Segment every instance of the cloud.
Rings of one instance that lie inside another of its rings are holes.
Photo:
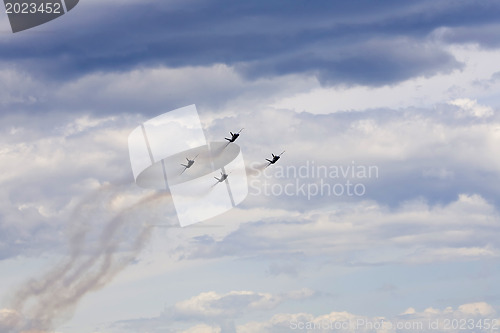
[[[423,197],[432,203],[453,201],[462,193],[475,193],[498,205],[496,190],[490,185],[500,172],[500,160],[492,153],[499,141],[498,132],[499,125],[495,111],[490,107],[472,103],[470,107],[442,104],[438,104],[432,108],[380,109],[357,112],[339,112],[327,115],[313,115],[305,112],[296,113],[285,110],[267,109],[240,113],[238,117],[222,117],[213,121],[206,133],[215,139],[234,127],[245,127],[245,132],[239,140],[250,171],[249,175],[250,195],[252,202],[261,206],[272,204],[276,208],[294,207],[305,210],[335,202],[359,199],[371,199],[394,207],[402,201]],[[283,150],[287,151],[277,164],[264,170],[258,168],[272,153],[279,154]],[[348,195],[348,180],[351,185],[351,193],[357,184],[361,196]],[[490,178],[486,183],[483,177]]]
[[[201,325],[196,325],[186,330],[183,330],[182,333],[221,333],[221,328],[218,326],[211,326],[203,324],[199,324]]]
[[[497,49],[500,45],[500,37],[495,33],[499,28],[498,22],[486,22],[483,24],[479,24],[475,26],[442,27],[435,30],[434,35],[441,40],[447,43],[454,44],[475,44],[487,49]]]
[[[147,329],[153,332],[160,331],[162,326],[167,325],[173,331],[181,331],[180,327],[196,322],[201,324],[187,328],[186,332],[196,331],[196,329],[205,330],[208,332],[216,332],[220,331],[225,332],[235,331],[235,319],[239,318],[243,318],[254,313],[264,313],[275,309],[282,304],[295,301],[303,301],[315,296],[316,292],[308,288],[304,288],[299,290],[292,290],[288,292],[279,294],[275,294],[263,292],[247,291],[231,291],[223,294],[212,291],[204,292],[185,300],[176,303],[171,307],[167,309],[158,317],[138,319],[133,319],[114,323],[109,327],[113,331],[141,331]]]
[[[12,121],[3,133],[1,146],[2,162],[0,181],[4,190],[1,195],[2,199],[0,228],[4,231],[0,239],[6,247],[1,247],[0,256],[4,258],[23,253],[38,253],[48,248],[59,249],[65,245],[60,236],[66,225],[65,221],[81,197],[112,180],[115,184],[131,183],[126,180],[129,175],[129,170],[122,167],[128,160],[125,143],[127,130],[115,128],[116,122],[110,124],[107,119],[93,118],[82,118],[74,120],[61,119],[56,115],[52,117],[20,116],[21,120],[16,126]],[[38,236],[33,240],[33,233]],[[47,126],[50,130],[45,132]]]
[[[8,309],[0,309],[0,328],[2,332],[14,332],[14,330],[18,325],[21,320],[21,317],[19,313],[14,310]]]
[[[229,131],[245,127],[239,140],[249,171],[254,163],[262,163],[269,154],[287,150],[278,164],[249,175],[251,193],[245,202],[233,211],[209,223],[220,223],[221,228],[179,232],[169,246],[169,253],[178,260],[234,257],[263,259],[272,278],[302,278],[310,265],[358,266],[390,264],[401,265],[417,265],[431,263],[496,260],[499,254],[496,239],[498,232],[498,190],[494,183],[500,172],[500,160],[493,152],[500,142],[497,110],[466,98],[430,108],[381,109],[318,115],[271,108],[243,108],[237,113],[229,107],[220,113],[201,110],[208,140],[221,140]],[[74,117],[56,113],[3,116],[0,151],[3,161],[0,174],[2,187],[1,258],[10,258],[20,255],[34,256],[40,254],[66,254],[64,237],[72,234],[66,229],[68,220],[74,220],[71,213],[81,200],[94,190],[114,180],[132,193],[115,197],[102,217],[82,226],[89,227],[89,245],[98,246],[103,221],[111,221],[118,210],[137,199],[141,192],[135,192],[129,166],[126,137],[145,116],[133,114],[103,116],[87,113]],[[297,178],[307,186],[321,184],[322,179],[328,183],[360,182],[367,188],[363,196],[314,194],[310,196],[285,194],[257,195],[254,188],[264,189],[264,182],[271,186],[295,185]],[[217,293],[211,301],[200,302],[210,310],[225,309],[227,301],[236,316],[248,310],[251,304],[260,300],[275,311],[281,303],[278,296],[290,300],[293,296],[275,295],[269,299],[254,293],[247,295]],[[377,166],[377,176],[365,178],[351,172],[356,166]],[[324,176],[312,175],[311,170],[319,165],[330,171]],[[217,325],[231,330],[236,324],[221,318]],[[301,167],[310,173],[306,176],[294,175]],[[178,311],[179,318],[187,318],[189,311]],[[120,242],[118,258],[127,251]],[[192,317],[203,315],[189,307]],[[171,201],[166,210],[173,216]]]
[[[457,325],[466,325],[461,329],[465,332],[488,332],[494,326],[498,325],[500,320],[494,307],[486,302],[465,303],[454,308],[448,307],[441,309],[430,307],[420,311],[410,307],[396,315],[389,315],[377,314],[369,316],[338,310],[322,314],[313,314],[306,312],[279,312],[266,310],[270,319],[257,321],[251,318],[254,310],[248,306],[252,304],[247,296],[252,295],[262,297],[266,294],[247,291],[243,292],[233,292],[221,295],[211,292],[202,293],[188,300],[179,302],[174,306],[190,307],[192,311],[182,318],[173,318],[164,316],[117,322],[108,328],[113,332],[123,332],[147,330],[151,332],[161,332],[168,322],[168,330],[188,332],[199,330],[209,332],[235,332],[242,333],[265,332],[288,332],[296,330],[311,332],[329,332],[333,330],[339,332],[446,332]],[[237,323],[224,321],[224,318],[235,319],[236,312],[228,305],[224,309],[226,313],[221,312],[218,306],[216,317],[218,321],[214,321],[214,311],[212,307],[226,297],[231,297],[231,304],[239,308],[243,304],[248,307],[242,316],[238,316]],[[180,329],[194,320],[200,323],[187,329]]]
[[[274,307],[279,303],[279,299],[274,297],[270,294],[241,291],[235,291],[222,295],[213,292],[209,292],[203,293],[188,300],[175,304],[173,311],[176,317],[199,318],[203,318],[227,316],[233,317],[244,312],[246,310],[263,310]]]
[[[462,68],[448,73],[443,72],[431,77],[414,77],[397,84],[376,87],[358,86],[347,86],[323,87],[318,84],[312,85],[310,89],[281,98],[271,105],[277,108],[290,109],[300,112],[304,111],[317,114],[325,114],[342,111],[362,111],[368,109],[399,108],[430,108],[445,101],[466,98],[487,101],[492,107],[498,107],[497,94],[499,82],[492,73],[498,70],[497,60],[500,54],[499,49],[483,49],[475,45],[448,45],[444,48],[460,63],[464,64]],[[428,44],[438,43],[434,41]]]
[[[494,72],[489,78],[485,79],[478,79],[474,80],[472,84],[476,86],[480,87],[485,90],[488,90],[498,82],[500,78],[500,71],[498,72]]]
[[[13,78],[0,81],[0,104],[9,112],[8,116],[12,117],[12,111],[16,111],[20,114],[51,114],[50,120],[56,123],[73,120],[71,116],[76,115],[81,121],[90,114],[101,115],[103,121],[110,118],[106,115],[113,115],[121,117],[125,114],[137,114],[154,116],[179,107],[196,103],[199,109],[218,110],[228,106],[232,108],[254,108],[271,102],[278,96],[308,89],[316,81],[313,77],[306,78],[290,75],[272,79],[245,80],[233,68],[223,64],[216,64],[209,66],[189,66],[178,68],[159,66],[148,68],[140,68],[122,72],[108,72],[88,73],[74,80],[59,82],[48,82],[22,70],[0,70],[0,77]]]
[[[500,257],[500,250],[495,244],[495,236],[498,232],[499,213],[493,206],[477,195],[460,195],[457,200],[446,205],[430,205],[421,200],[405,203],[393,210],[372,202],[337,207],[334,211],[312,210],[295,217],[284,215],[279,219],[267,219],[264,214],[256,221],[239,225],[239,229],[230,233],[222,239],[216,240],[208,236],[191,239],[188,246],[180,246],[177,250],[187,258],[210,258],[227,256],[268,258],[281,255],[281,265],[287,264],[287,255],[298,254],[293,260],[311,260],[311,258],[328,258],[328,264],[353,265],[382,264],[386,263],[415,264],[496,258]]]
[[[457,99],[447,102],[451,105],[454,105],[460,108],[464,112],[462,116],[473,116],[481,118],[482,117],[489,117],[493,115],[495,111],[491,107],[478,104],[476,100],[467,99],[466,97],[461,99]]]
[[[169,311],[173,317],[179,319],[186,318],[191,319],[195,318],[199,319],[216,318],[233,318],[255,311],[265,311],[273,309],[283,302],[290,300],[303,300],[311,297],[316,293],[309,289],[301,289],[292,291],[279,295],[249,291],[232,291],[225,294],[219,294],[215,292],[205,292],[184,301],[179,302],[174,305],[172,310]]]
[[[142,3],[130,2],[125,4],[116,2],[80,4],[77,11],[70,13],[71,21],[64,17],[40,29],[51,31],[70,30],[72,34],[55,34],[47,32],[41,40],[34,34],[25,34],[17,38],[4,39],[0,61],[6,67],[22,68],[35,75],[47,78],[51,81],[74,79],[90,73],[124,72],[139,68],[164,66],[174,68],[223,64],[237,68],[248,78],[255,78],[312,72],[325,85],[357,84],[375,86],[397,83],[412,77],[427,76],[460,68],[460,64],[438,44],[430,45],[428,39],[434,30],[443,26],[467,30],[475,26],[495,22],[499,7],[494,1],[478,7],[474,2],[442,2],[438,5],[428,0],[419,4],[390,1],[375,7],[367,0],[356,6],[321,2],[305,6],[257,1],[250,5],[223,1],[208,2],[200,1],[162,3],[147,1]],[[459,36],[468,35],[464,32],[457,32]]]
[[[454,57],[437,45],[409,38],[395,38],[389,39],[373,38],[358,44],[347,45],[340,49],[334,47],[335,41],[327,42],[323,50],[308,51],[301,50],[297,53],[284,56],[278,61],[274,59],[245,63],[235,67],[247,77],[254,78],[264,76],[269,77],[294,73],[314,74],[323,86],[341,85],[346,86],[358,85],[371,86],[381,86],[401,82],[411,78],[448,73],[463,67]]]
[[[316,211],[326,219],[338,209],[348,214],[355,206],[362,212],[371,205],[381,214],[393,219],[409,201],[421,204],[421,212],[428,211],[435,215],[440,207],[445,207],[453,215],[455,201],[464,205],[465,198],[472,198],[475,205],[484,208],[483,217],[495,216],[495,207],[499,207],[498,190],[494,185],[500,171],[500,159],[493,153],[500,142],[498,116],[493,108],[470,99],[461,99],[452,102],[459,105],[442,104],[430,109],[381,109],[318,115],[269,108],[257,109],[242,109],[236,114],[230,109],[222,109],[220,114],[200,109],[208,141],[221,140],[228,131],[246,127],[239,140],[249,172],[250,195],[231,217],[231,222],[210,237],[199,234],[197,239],[185,239],[200,245],[199,250],[207,250],[207,257],[228,251],[229,242],[236,234],[226,239],[226,245],[218,250],[216,240],[222,240],[248,221],[266,224],[276,221],[284,228],[287,221],[306,226],[316,220],[302,213]],[[4,191],[0,195],[3,218],[0,222],[0,255],[4,258],[43,251],[60,251],[64,245],[58,235],[79,198],[109,181],[131,184],[133,180],[128,160],[127,137],[131,130],[145,119],[141,115],[126,114],[111,116],[84,115],[71,117],[57,113],[46,115],[21,115],[4,118],[1,145],[2,163],[0,178]],[[295,265],[288,262],[277,262],[269,267],[269,274],[294,274]],[[286,151],[279,163],[262,171],[253,167],[278,152]],[[235,242],[232,246],[249,245],[246,250],[258,248],[261,241],[254,239],[255,243]],[[347,180],[353,192],[355,183],[362,195],[348,195]],[[179,258],[195,254],[178,249]],[[357,172],[372,167],[372,175]],[[244,226],[244,232],[255,232],[250,226]],[[359,216],[371,219],[368,210]],[[322,184],[329,188],[321,193]],[[36,232],[38,236],[34,241],[31,235]],[[338,207],[330,208],[333,201]],[[336,196],[340,189],[345,192]]]

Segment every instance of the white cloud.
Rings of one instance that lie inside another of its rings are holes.
[[[221,328],[217,326],[211,326],[204,324],[199,324],[201,325],[196,325],[186,330],[183,330],[182,333],[221,333]]]
[[[85,115],[78,118],[66,125],[62,131],[65,137],[93,129],[99,126],[102,126],[108,122],[112,122],[117,119],[114,117],[96,118]]]
[[[357,111],[374,108],[430,107],[434,104],[447,100],[461,99],[466,97],[479,100],[487,100],[497,108],[500,107],[500,101],[496,93],[500,86],[500,82],[490,80],[491,74],[500,70],[497,60],[500,56],[500,50],[486,50],[474,45],[448,46],[448,50],[459,61],[466,65],[463,70],[445,74],[440,74],[430,77],[423,77],[415,78],[396,84],[372,88],[360,86],[326,88],[319,85],[311,86],[310,90],[291,96],[287,96],[272,104],[273,107],[290,109],[299,112],[304,111],[317,114],[324,114],[341,111]],[[476,82],[488,80],[488,85],[479,86]]]
[[[448,104],[457,106],[465,113],[459,115],[463,116],[474,116],[480,118],[493,116],[494,112],[493,107],[478,104],[476,100],[472,100],[467,98],[459,98],[461,99],[456,99],[448,102]]]
[[[252,291],[232,291],[225,293],[219,293],[211,291],[201,293],[186,300],[180,301],[167,309],[158,317],[134,319],[114,323],[110,326],[111,332],[134,332],[147,330],[153,332],[162,332],[161,328],[168,325],[169,329],[176,332],[222,332],[235,330],[235,321],[245,321],[245,318],[254,314],[262,315],[273,311],[281,305],[291,302],[304,301],[316,295],[316,291],[306,288],[298,290],[292,290],[288,292],[278,294]],[[189,327],[186,331],[185,327],[195,322],[199,324]]]
[[[176,303],[172,309],[172,313],[175,318],[218,318],[222,317],[227,318],[233,318],[249,312],[270,310],[275,308],[280,304],[289,300],[301,300],[309,298],[314,295],[314,290],[306,289],[291,291],[285,294],[277,295],[269,293],[265,293],[249,291],[232,291],[224,294],[220,294],[212,291],[202,293],[187,300]]]
[[[479,302],[477,303],[473,303],[461,305],[458,309],[459,311],[465,315],[480,316],[490,316],[495,314],[496,312],[494,308],[490,305],[484,302]]]
[[[337,207],[335,211],[311,210],[298,217],[284,217],[278,220],[260,216],[260,223],[246,223],[241,225],[240,229],[231,233],[221,240],[213,242],[202,240],[191,242],[187,247],[180,247],[177,251],[184,251],[188,257],[250,256],[293,253],[298,251],[309,257],[328,256],[331,261],[344,264],[378,264],[387,262],[412,263],[446,262],[459,260],[475,260],[485,258],[499,258],[500,252],[495,240],[498,231],[499,212],[479,195],[462,195],[456,200],[446,205],[431,205],[421,200],[408,202],[395,209],[390,209],[370,201]]]
[[[15,310],[9,309],[0,309],[0,330],[3,332],[14,332],[14,331],[18,326],[21,320],[21,315],[17,312]]]
[[[114,328],[119,328],[121,332],[148,330],[152,332],[160,332],[167,322],[169,328],[173,331],[194,332],[198,330],[202,332],[216,332],[228,330],[233,332],[244,333],[288,332],[292,331],[315,332],[402,332],[459,332],[454,326],[463,322],[465,326],[459,331],[470,332],[490,332],[492,327],[500,325],[500,320],[494,307],[486,302],[472,302],[459,305],[454,308],[450,306],[443,309],[432,307],[428,307],[421,310],[411,307],[397,315],[389,315],[381,313],[369,316],[346,311],[337,310],[326,313],[312,314],[305,309],[294,312],[279,312],[278,303],[295,300],[306,300],[316,293],[311,290],[306,289],[291,291],[281,295],[248,291],[234,291],[223,294],[212,292],[204,292],[187,300],[176,303],[171,310],[175,312],[174,316],[167,312],[158,317],[130,320],[117,323],[111,326],[111,331],[115,332]],[[266,300],[271,298],[281,300],[268,306],[251,307],[255,300]],[[194,321],[198,323],[185,331],[178,328]],[[255,311],[261,312],[257,317],[253,316]],[[476,326],[470,327],[472,321]]]

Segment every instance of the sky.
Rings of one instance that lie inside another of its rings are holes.
[[[74,9],[51,22],[13,34],[5,11],[0,16],[0,332],[13,333],[313,332],[493,332],[500,330],[500,193],[498,182],[500,175],[500,3],[493,1],[331,1],[81,0]],[[128,148],[128,136],[136,127],[155,116],[195,103],[207,141],[219,141],[244,127],[238,140],[247,170],[248,195],[241,204],[223,214],[181,229],[170,193],[141,188],[134,182]],[[286,151],[275,165],[263,169],[266,157]]]

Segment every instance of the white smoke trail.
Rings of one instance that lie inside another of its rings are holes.
[[[3,310],[7,320],[0,320],[1,332],[45,332],[53,329],[56,322],[66,319],[70,316],[81,299],[88,293],[104,287],[122,270],[133,261],[144,247],[151,234],[151,227],[147,227],[159,217],[154,215],[160,201],[170,196],[165,193],[156,193],[150,194],[135,203],[113,215],[113,204],[123,196],[123,187],[107,185],[93,193],[76,207],[69,222],[72,226],[70,234],[69,254],[67,258],[40,277],[31,280],[20,286],[13,296],[11,310]],[[98,238],[92,237],[97,232]]]

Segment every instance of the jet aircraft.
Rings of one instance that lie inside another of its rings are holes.
[[[269,162],[268,166],[272,164],[275,164],[280,158],[280,156],[285,152],[284,150],[281,154],[277,155],[272,154],[272,160],[268,159],[265,160]]]
[[[181,175],[185,170],[189,168],[194,164],[195,160],[198,155],[197,155],[191,160],[188,158],[186,158],[187,162],[187,164],[182,164],[180,165],[185,167],[184,168],[182,172],[181,171]]]
[[[229,141],[227,142],[229,143],[234,142],[239,136],[241,132],[244,128],[242,128],[239,132],[235,133],[230,132],[231,136],[231,138],[224,138]]]
[[[221,173],[221,177],[220,179],[216,177],[214,177],[218,182],[219,183],[220,183],[226,180],[228,176],[229,175],[222,172]]]

